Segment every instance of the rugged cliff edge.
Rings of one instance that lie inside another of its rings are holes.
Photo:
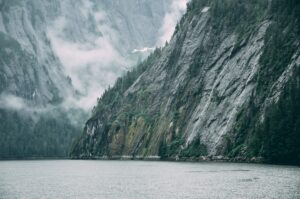
[[[255,157],[263,157],[267,162],[300,164],[300,114],[299,102],[300,28],[300,11],[299,0],[259,0],[249,1],[227,0],[194,0],[188,4],[187,12],[178,24],[172,39],[164,48],[158,49],[144,62],[134,70],[118,80],[115,85],[104,93],[94,110],[93,115],[87,122],[83,133],[72,149],[71,157],[75,158],[158,157],[164,159],[175,158],[198,158],[202,156],[224,156],[244,160],[248,160]]]

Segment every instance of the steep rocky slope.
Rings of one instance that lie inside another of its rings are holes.
[[[66,96],[71,96],[75,97],[75,91],[60,62],[51,47],[49,40],[46,35],[46,14],[44,15],[51,6],[47,3],[40,2],[20,1],[7,1],[5,0],[0,2],[0,80],[1,84],[0,93],[0,158],[10,158],[34,156],[62,156],[66,154],[68,150],[67,146],[72,143],[72,137],[78,135],[79,131],[70,121],[66,112],[59,110],[58,106],[61,104]]]
[[[40,3],[37,5],[29,2],[26,6],[24,1],[0,1],[0,7],[1,11],[0,20],[1,56],[1,93],[6,92],[15,95],[31,102],[38,106],[47,104],[52,101],[53,102],[63,97],[63,91],[72,92],[72,87],[63,71],[63,69],[59,61],[52,50],[46,35],[46,26],[44,17],[41,13],[47,11],[47,5]],[[36,10],[38,6],[40,10]]]
[[[73,149],[71,156],[75,158],[110,158],[127,157],[140,158],[159,157],[165,159],[174,158],[193,158],[219,156],[224,156],[244,160],[249,160],[254,157],[262,157],[271,162],[299,163],[299,104],[297,96],[293,98],[289,95],[299,88],[299,66],[300,62],[299,49],[299,2],[292,0],[261,0],[251,1],[225,0],[193,0],[188,6],[187,12],[178,24],[172,39],[164,48],[156,50],[149,58],[130,73],[119,79],[114,86],[104,93],[94,110],[93,115],[87,122],[83,133]],[[282,129],[284,133],[277,136],[275,131],[260,131],[270,117],[276,123],[281,123],[284,117],[279,115],[275,121],[270,112],[281,112],[275,108],[279,102],[284,103],[291,99],[289,114],[293,120],[288,129]],[[283,145],[284,151],[280,154],[291,159],[279,160],[280,150],[270,152],[279,145]],[[285,92],[290,89],[291,81],[293,86],[293,92]],[[273,141],[274,137],[279,138],[283,142]],[[292,143],[284,141],[292,139]]]
[[[101,76],[100,81],[91,90],[97,93],[101,93],[101,89],[112,83],[105,80],[109,79],[112,81],[138,60],[144,57],[144,53],[138,53],[139,49],[154,46],[159,36],[159,31],[163,19],[170,6],[171,0],[163,3],[138,0],[123,1],[93,0],[89,1],[51,0],[43,0],[39,1],[31,0],[0,0],[0,138],[0,158],[6,158],[56,156],[63,156],[67,154],[73,140],[80,132],[87,117],[86,109],[90,110],[90,104],[82,99],[90,94],[90,87],[95,76]],[[107,46],[112,48],[117,55],[105,62],[110,53]],[[77,65],[68,64],[75,60],[81,64],[80,72],[76,70]],[[124,66],[116,65],[117,58],[123,61]],[[92,64],[96,69],[89,72]],[[94,41],[101,41],[98,47]],[[137,53],[132,53],[133,49],[137,49]],[[84,86],[79,88],[77,82]],[[82,76],[76,80],[78,74]],[[91,58],[95,63],[90,63]],[[102,64],[106,64],[104,70]],[[96,101],[96,98],[89,101]]]

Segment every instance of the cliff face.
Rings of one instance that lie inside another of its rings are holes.
[[[254,156],[262,156],[268,158],[264,151],[266,142],[254,133],[255,129],[264,123],[268,113],[267,109],[278,102],[292,77],[299,79],[297,71],[300,63],[299,48],[299,4],[295,1],[262,1],[242,2],[233,0],[217,1],[194,0],[189,5],[186,13],[177,26],[172,39],[164,48],[158,49],[144,62],[130,73],[121,78],[116,82],[115,86],[104,93],[93,112],[93,116],[87,122],[83,133],[72,151],[72,157],[85,158],[131,156],[139,157],[156,156],[163,158],[211,156],[218,155],[247,158]],[[257,141],[254,150],[253,143],[254,137]],[[292,149],[297,153],[299,146]],[[293,135],[299,138],[299,131]]]
[[[68,81],[62,69],[60,62],[54,54],[52,50],[46,35],[46,22],[45,16],[41,14],[47,10],[49,5],[41,3],[33,3],[22,1],[1,1],[0,5],[1,13],[0,18],[1,58],[1,94],[3,92],[17,96],[37,106],[45,105],[58,100],[64,96],[63,91],[72,92],[72,86]]]
[[[113,59],[121,59],[123,64],[129,66],[145,56],[139,49],[154,46],[160,34],[159,30],[163,19],[170,6],[171,1],[166,1],[162,3],[138,0],[122,1],[92,0],[88,1],[52,0],[43,0],[39,1],[31,0],[0,0],[0,138],[0,158],[10,158],[40,156],[66,156],[73,140],[81,130],[83,121],[87,119],[86,107],[82,106],[85,102],[80,103],[82,98],[89,95],[91,83],[94,77],[101,77],[98,84],[93,87],[92,91],[100,93],[101,87],[105,87],[112,83],[105,80],[115,78],[126,70],[123,66],[117,66]],[[107,71],[95,74],[88,70],[92,65]],[[109,46],[117,56],[109,59]],[[80,62],[80,71],[76,70],[77,65],[72,65],[73,62]],[[91,60],[95,62],[91,63],[84,60]],[[78,81],[78,74],[82,75]],[[131,52],[137,49],[136,54]],[[98,46],[95,41],[100,41]],[[102,63],[106,64],[103,69]],[[109,74],[108,70],[112,70]]]

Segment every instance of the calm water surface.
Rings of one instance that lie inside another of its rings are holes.
[[[53,160],[51,161],[0,161],[0,198],[7,199],[21,198],[28,199],[40,199],[44,198],[55,199],[69,199],[78,198],[91,199],[95,198],[104,199],[194,199],[220,198],[221,199],[244,198],[265,198],[300,199],[300,167],[279,166],[246,164],[218,163],[188,163],[166,162],[122,161],[89,161],[67,160]]]

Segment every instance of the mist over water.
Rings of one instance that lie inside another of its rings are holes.
[[[295,199],[300,197],[300,167],[242,164],[220,163],[187,163],[165,162],[120,161],[90,161],[54,160],[52,161],[4,161],[0,162],[0,198],[30,198],[34,199],[49,198],[62,198],[66,199],[70,198],[133,199],[145,199],[156,198],[165,199],[176,198],[180,199],[185,198],[192,199],[207,198],[218,198],[222,199],[235,198],[243,198],[252,199],[261,198],[274,198]]]

